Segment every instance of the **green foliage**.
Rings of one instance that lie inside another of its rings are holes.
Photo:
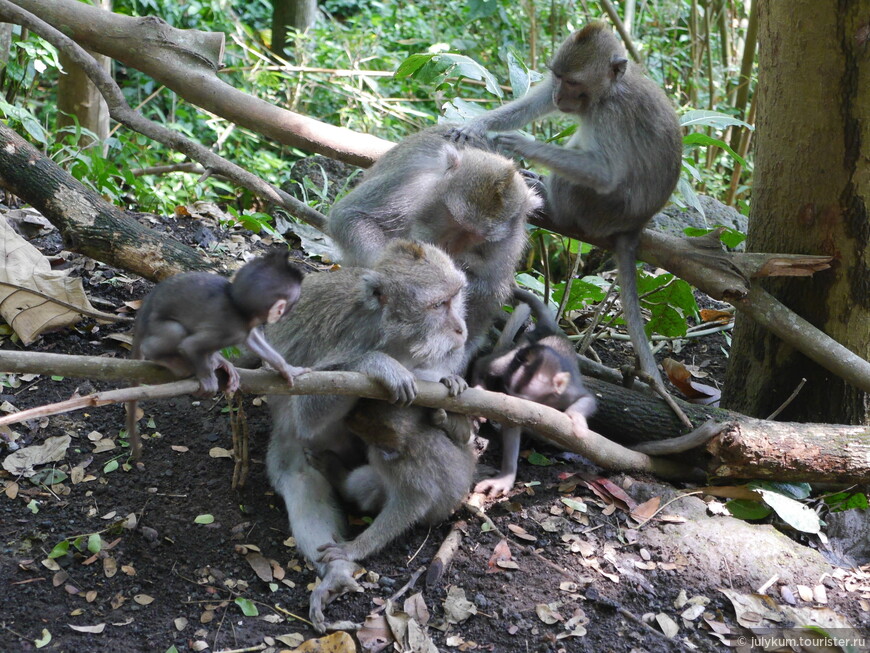
[[[728,501],[726,506],[733,516],[741,519],[750,520],[764,519],[774,513],[784,522],[796,530],[812,534],[820,532],[822,523],[815,511],[801,501],[810,497],[810,484],[802,483],[795,484],[776,482],[757,481],[749,483],[746,487],[761,496],[759,502],[742,499]]]
[[[863,492],[839,492],[824,497],[824,501],[829,507],[832,512],[841,512],[852,509],[858,509],[865,510],[870,508],[867,497]]]

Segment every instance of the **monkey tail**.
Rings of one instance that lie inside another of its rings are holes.
[[[618,234],[615,240],[615,249],[621,301],[627,324],[629,334],[641,371],[649,375],[660,388],[664,388],[664,384],[651,349],[651,345],[645,334],[644,321],[640,307],[637,286],[636,255],[638,236],[634,234]]]
[[[558,335],[562,333],[557,324],[551,312],[542,299],[530,291],[517,287],[513,290],[513,296],[517,301],[522,302],[528,305],[536,320],[535,335],[535,340],[552,335]]]
[[[502,331],[494,348],[493,352],[499,354],[507,351],[513,347],[516,336],[531,313],[530,306],[526,303],[519,303],[514,310],[508,319]]]
[[[140,460],[141,452],[141,441],[136,416],[138,405],[138,400],[132,400],[125,403],[126,413],[126,427],[129,441],[131,448],[131,456],[134,461]]]

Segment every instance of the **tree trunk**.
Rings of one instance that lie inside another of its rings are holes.
[[[313,26],[317,16],[317,0],[273,0],[272,33],[271,51],[284,57],[288,27],[299,31],[303,31]]]
[[[101,94],[90,81],[84,71],[67,56],[61,52],[58,58],[65,72],[58,79],[57,96],[58,114],[57,125],[59,129],[77,124],[81,127],[94,133],[99,142],[105,141],[109,134],[109,117],[108,108]],[[108,72],[111,68],[111,61],[108,57],[91,53],[102,68]],[[87,134],[82,134],[79,141],[80,146],[85,147],[93,143],[93,138]]]
[[[757,148],[751,222],[747,244],[750,251],[810,252],[834,256],[833,268],[810,279],[769,281],[763,284],[787,306],[864,359],[870,359],[870,225],[867,208],[870,186],[870,63],[867,57],[869,1],[799,0],[795,2],[759,2],[760,43]],[[802,377],[807,379],[806,386],[782,416],[792,421],[870,424],[870,401],[868,395],[831,374],[742,315],[738,317],[722,403],[747,415],[766,416],[788,396]]]
[[[156,281],[187,270],[217,271],[217,266],[207,261],[195,250],[174,240],[160,236],[103,199],[95,192],[87,188],[26,142],[5,124],[0,123],[0,183],[11,192],[28,202],[58,228],[68,249],[81,253]]]

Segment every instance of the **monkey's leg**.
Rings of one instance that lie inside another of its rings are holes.
[[[342,560],[353,561],[361,560],[378,551],[402,534],[426,515],[433,501],[430,497],[409,492],[405,489],[394,489],[389,493],[384,507],[374,520],[363,533],[353,540],[347,542],[322,545],[319,549],[322,553],[320,562],[331,562]]]
[[[521,434],[521,428],[517,426],[502,426],[502,453],[501,470],[499,474],[492,478],[483,480],[476,485],[474,491],[485,494],[491,497],[496,497],[508,493],[513,487],[516,477]]]
[[[309,618],[317,631],[324,632],[326,625],[324,610],[325,606],[340,595],[350,591],[362,591],[353,577],[359,566],[345,559],[318,563],[319,547],[336,543],[336,538],[343,534],[345,526],[344,515],[335,502],[329,481],[306,460],[303,444],[291,434],[276,431],[271,439],[267,459],[267,470],[273,486],[286,504],[291,531],[296,539],[298,548],[306,557],[314,563],[322,580],[311,594]]]

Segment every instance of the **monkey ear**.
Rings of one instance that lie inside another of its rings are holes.
[[[446,158],[447,171],[450,172],[459,168],[462,158],[462,152],[452,144],[448,144],[444,149],[444,153]]]
[[[361,276],[362,285],[364,292],[363,303],[366,309],[374,311],[378,310],[384,306],[387,302],[387,298],[384,291],[384,285],[383,280],[377,272],[371,271],[366,271]]]
[[[619,80],[625,73],[628,61],[625,57],[614,55],[611,61],[611,68],[613,80],[615,82]]]
[[[553,384],[554,390],[557,395],[563,394],[570,384],[570,372],[565,371],[554,374],[553,379]]]

